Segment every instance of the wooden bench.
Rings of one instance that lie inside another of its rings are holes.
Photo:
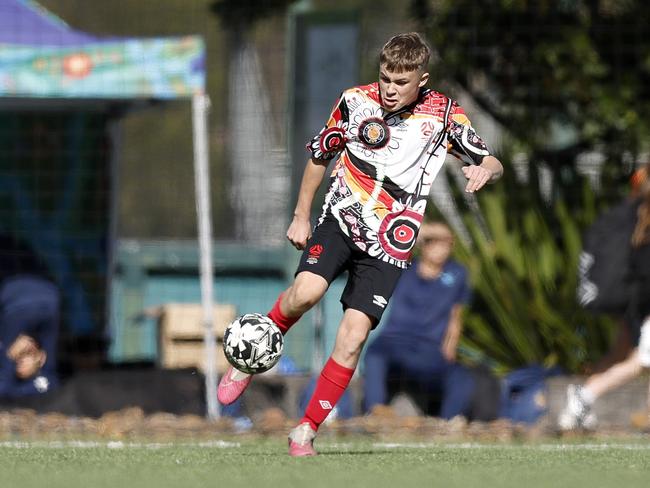
[[[205,373],[205,358],[203,313],[201,304],[187,303],[168,303],[157,308],[158,324],[158,362],[160,367],[167,369],[177,369],[194,367]],[[216,304],[213,308],[213,329],[218,373],[224,373],[228,366],[222,347],[223,336],[225,329],[236,317],[236,307],[231,304]]]

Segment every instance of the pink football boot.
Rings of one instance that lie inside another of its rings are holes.
[[[313,447],[313,443],[316,433],[311,427],[309,423],[302,423],[295,428],[290,432],[288,440],[289,446],[289,455],[293,457],[299,457],[314,456],[318,454]]]
[[[217,396],[219,402],[224,405],[229,405],[237,400],[249,385],[252,379],[252,375],[240,371],[235,369],[231,366],[222,377],[218,385]]]

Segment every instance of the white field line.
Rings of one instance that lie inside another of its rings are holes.
[[[472,450],[507,449],[516,450],[520,449],[546,451],[560,451],[583,450],[588,451],[611,450],[619,449],[624,450],[641,451],[650,450],[650,443],[645,444],[621,443],[595,443],[573,444],[492,444],[470,443],[372,443],[371,448],[378,451],[384,450],[401,449],[444,449],[459,450],[463,449]],[[325,442],[318,443],[317,447],[330,449],[351,450],[358,449],[360,445],[351,443],[330,443]]]
[[[140,448],[151,449],[159,449],[177,447],[188,447],[211,448],[223,449],[228,448],[236,448],[240,447],[240,443],[236,442],[230,442],[219,440],[211,441],[189,443],[147,443],[112,441],[105,442],[83,441],[35,441],[31,442],[19,441],[8,441],[0,442],[0,447],[17,448],[27,449],[34,448],[50,448],[54,449],[69,448],[97,448],[120,449]]]
[[[650,450],[650,444],[610,443],[558,444],[490,444],[468,443],[447,444],[441,443],[373,443],[372,447],[378,449],[429,449],[433,448],[442,449],[518,449],[553,451],[586,450],[591,451],[616,449],[629,450]]]
[[[396,449],[474,449],[478,450],[493,449],[498,449],[554,451],[585,451],[622,450],[641,451],[650,450],[650,444],[617,443],[553,444],[496,444],[460,443],[372,443],[371,448],[378,451]],[[114,441],[101,442],[93,441],[72,441],[6,441],[0,442],[0,448],[17,448],[21,449],[44,448],[58,449],[67,448],[92,448],[125,449],[139,448],[150,449],[159,449],[181,447],[190,447],[224,449],[242,448],[241,443],[220,440],[199,442],[163,443],[130,442]],[[350,443],[337,443],[324,442],[318,443],[318,447],[329,449],[352,450],[360,448],[358,444]]]

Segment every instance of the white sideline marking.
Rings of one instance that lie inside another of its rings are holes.
[[[553,451],[576,450],[604,450],[613,449],[636,450],[650,450],[650,444],[627,444],[607,443],[569,444],[489,444],[467,443],[454,444],[434,443],[373,443],[371,447],[381,449],[420,448],[459,449],[517,449],[540,450]]]
[[[594,451],[616,449],[639,451],[650,450],[650,444],[612,443],[556,444],[491,444],[469,443],[372,443],[371,448],[377,450],[408,449],[517,449],[552,451],[588,450]],[[230,448],[240,448],[242,443],[219,440],[198,442],[166,443],[146,443],[115,441],[73,441],[6,441],[0,442],[0,448],[15,448],[22,449],[45,448],[57,449],[68,448],[92,448],[125,449],[137,448],[152,449],[159,449],[177,447],[191,447],[225,449]],[[330,449],[352,450],[358,448],[359,444],[349,443],[334,443],[322,442],[319,446]]]
[[[650,444],[610,443],[563,444],[491,444],[467,443],[372,443],[370,448],[378,450],[405,449],[503,449],[519,449],[549,451],[559,451],[582,450],[592,451],[616,449],[639,451],[650,450]],[[360,447],[356,444],[348,443],[320,443],[319,446],[331,449],[352,450]]]
[[[54,449],[69,448],[97,448],[120,449],[139,448],[154,449],[158,449],[174,447],[191,447],[214,448],[237,448],[242,445],[237,442],[218,441],[210,441],[190,443],[145,443],[114,441],[101,442],[89,441],[35,441],[31,442],[23,441],[8,441],[0,442],[0,448],[4,447],[24,449],[37,448],[50,448]]]

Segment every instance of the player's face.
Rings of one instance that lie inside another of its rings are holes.
[[[397,111],[413,102],[417,99],[420,88],[424,86],[428,80],[429,74],[420,70],[399,72],[401,73],[389,71],[386,67],[381,65],[379,75],[379,83],[381,102],[382,107],[391,112]]]

